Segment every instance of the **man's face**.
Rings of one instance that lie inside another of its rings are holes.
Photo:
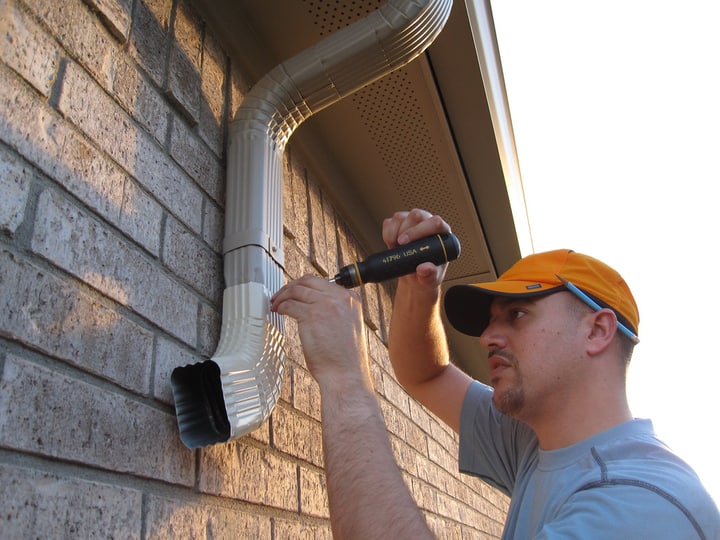
[[[581,364],[578,360],[579,316],[575,301],[568,292],[560,292],[532,299],[517,299],[496,297],[491,304],[490,324],[480,337],[481,343],[488,351],[491,383],[495,390],[494,402],[498,410],[531,423],[537,415],[552,414],[554,405],[561,406],[563,394],[578,376]]]

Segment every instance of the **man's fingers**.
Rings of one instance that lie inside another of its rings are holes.
[[[409,214],[400,229],[398,239],[398,243],[401,245],[432,235],[447,232],[451,232],[450,227],[440,216],[431,214],[430,212],[418,209],[414,209]]]
[[[395,248],[398,244],[397,240],[402,225],[410,212],[397,212],[391,217],[384,220],[382,236],[385,243],[389,248]]]
[[[307,275],[289,283],[279,290],[271,299],[271,310],[284,314],[299,318],[306,312],[320,303],[327,305],[338,301],[343,302],[342,298],[350,296],[359,301],[360,297],[356,291],[349,291],[320,277]]]
[[[383,224],[383,239],[386,245],[391,248],[401,245],[435,234],[447,232],[451,232],[450,226],[439,216],[422,209],[414,209],[410,211],[397,212],[390,218],[386,219]]]

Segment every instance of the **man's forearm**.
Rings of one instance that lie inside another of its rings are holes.
[[[456,431],[460,429],[460,414],[465,394],[472,381],[470,377],[450,362],[446,338],[439,312],[439,291],[413,289],[407,284],[399,283],[395,299],[393,315],[390,329],[389,354],[397,379],[406,391]]]
[[[410,391],[414,385],[427,381],[438,375],[449,363],[446,339],[439,313],[439,292],[425,291],[418,293],[410,290],[406,283],[400,280],[394,301],[394,306],[390,329],[389,345],[390,359],[399,382]]]
[[[416,539],[433,538],[420,511],[411,497],[395,461],[386,429],[377,400],[371,388],[348,385],[344,389],[336,386],[322,392],[322,408],[323,438],[330,510],[334,537],[340,539],[401,538]]]

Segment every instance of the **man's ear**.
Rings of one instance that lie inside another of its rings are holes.
[[[587,344],[587,353],[592,356],[601,353],[609,346],[618,330],[617,323],[617,318],[614,312],[610,309],[604,308],[592,314],[590,331],[588,335]]]

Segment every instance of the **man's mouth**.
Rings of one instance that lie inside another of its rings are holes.
[[[498,380],[504,371],[513,367],[512,362],[500,355],[493,353],[488,359],[488,363],[490,371],[490,378],[493,383]]]

